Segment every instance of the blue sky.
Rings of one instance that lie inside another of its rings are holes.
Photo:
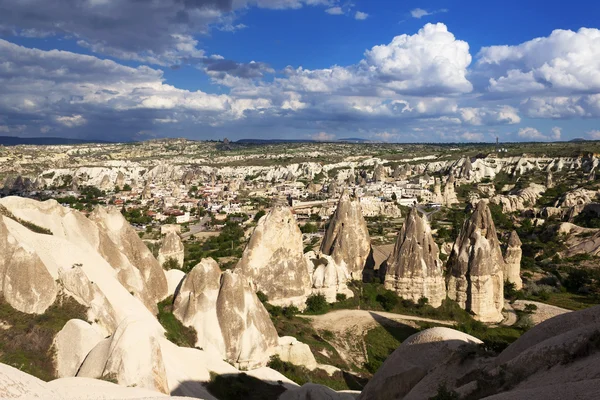
[[[378,141],[407,142],[490,141],[565,140],[580,137],[600,140],[600,3],[589,1],[485,1],[277,0],[150,0],[140,1],[84,0],[74,3],[68,0],[1,0],[0,9],[0,135],[57,136],[119,140],[138,140],[156,137],[186,137],[195,139],[282,138],[333,140],[346,137],[361,137]]]

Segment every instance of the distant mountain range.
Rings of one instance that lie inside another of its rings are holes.
[[[108,141],[99,140],[81,139],[77,139],[54,137],[36,137],[28,138],[8,136],[0,136],[0,145],[8,146],[25,145],[65,145],[74,144],[97,143],[112,143]]]

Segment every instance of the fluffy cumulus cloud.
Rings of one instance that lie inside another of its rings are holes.
[[[369,14],[364,12],[358,11],[356,11],[355,15],[354,13],[354,18],[357,20],[364,20],[368,18],[369,16]]]
[[[531,127],[520,128],[517,134],[520,139],[526,141],[543,141],[560,140],[561,138],[562,129],[559,127],[553,127],[548,135],[542,134],[538,129]]]
[[[434,14],[447,12],[447,9],[441,9],[432,11],[428,11],[424,9],[420,8],[416,8],[412,10],[411,10],[410,14],[412,18],[420,19],[424,17],[434,15]]]
[[[271,107],[270,100],[259,98],[235,98],[225,95],[216,95],[179,89],[164,83],[161,71],[142,66],[137,68],[128,67],[109,60],[63,51],[45,51],[22,47],[0,39],[0,85],[3,89],[3,94],[0,98],[0,114],[5,116],[9,127],[18,121],[27,121],[37,130],[48,130],[74,129],[101,123],[111,124],[111,119],[120,119],[142,125],[155,122],[190,120],[199,124],[218,125],[225,121],[244,118],[247,112],[258,112]]]

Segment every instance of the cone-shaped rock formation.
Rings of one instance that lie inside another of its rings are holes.
[[[282,204],[277,204],[264,216],[260,219],[235,269],[250,282],[256,291],[261,291],[267,295],[271,302],[285,304],[292,303],[302,306],[310,290],[311,284],[307,264],[303,254],[302,234],[289,207]]]
[[[522,255],[521,242],[517,232],[513,230],[510,235],[505,255],[505,264],[504,277],[505,281],[515,284],[515,289],[520,290],[522,287],[522,280],[520,276],[520,267]]]
[[[439,249],[432,236],[430,227],[426,220],[420,216],[417,208],[412,208],[407,217],[399,233],[393,252],[388,259],[385,280],[386,289],[394,290],[400,297],[417,302],[422,298],[427,298],[433,307],[439,307],[446,296],[444,278],[442,272],[442,263],[439,257]]]
[[[461,307],[473,313],[477,319],[483,322],[498,322],[502,320],[503,298],[503,273],[505,266],[491,213],[485,201],[480,201],[469,219],[465,222],[455,243],[447,265],[448,274],[447,279],[448,297],[458,302]]]
[[[371,243],[366,222],[363,216],[359,200],[350,196],[346,190],[340,198],[337,208],[331,220],[327,231],[324,237],[320,248],[321,252],[332,257],[336,264],[345,266],[353,279],[362,279],[363,269],[372,267],[374,263],[372,253]]]

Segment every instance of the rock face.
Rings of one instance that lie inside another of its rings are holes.
[[[478,339],[469,335],[447,328],[437,327],[428,329],[410,336],[391,354],[373,377],[367,384],[357,399],[362,400],[391,400],[408,398],[415,399],[426,399],[434,396],[441,380],[431,386],[427,381],[428,376],[435,368],[446,369],[452,374],[464,369],[463,365],[455,365],[454,356],[459,349],[474,349],[482,342]]]
[[[501,313],[504,303],[503,285],[504,281],[503,272],[505,268],[495,227],[489,208],[484,201],[480,201],[469,219],[465,222],[455,243],[447,265],[448,274],[446,279],[449,298],[456,301],[462,308],[473,313],[478,320],[491,323],[500,322],[503,318]]]
[[[55,364],[58,378],[69,377],[74,377],[77,373],[83,361],[88,354],[104,337],[92,327],[89,323],[76,319],[68,321],[60,332],[56,336],[54,340],[54,347],[56,351]]]
[[[394,290],[400,297],[411,300],[416,303],[422,298],[427,298],[433,307],[439,307],[446,296],[445,283],[442,271],[442,263],[439,257],[439,249],[432,236],[430,227],[426,220],[420,216],[417,208],[412,208],[407,217],[398,235],[394,250],[388,259],[384,282],[386,289]]]
[[[515,284],[515,288],[518,290],[522,289],[522,280],[520,276],[520,267],[522,255],[522,251],[521,246],[522,244],[516,231],[513,230],[510,235],[505,255],[505,264],[504,277],[505,281]]]
[[[264,216],[260,219],[243,253],[242,257],[236,266],[236,271],[250,282],[255,291],[261,291],[267,295],[271,302],[283,304],[295,303],[299,305],[303,304],[310,290],[311,284],[307,264],[303,254],[302,234],[289,207],[282,205],[276,205]]]
[[[386,180],[387,174],[385,167],[381,164],[377,164],[374,169],[373,176],[373,180],[376,182],[382,182]]]
[[[443,205],[450,207],[455,204],[459,203],[456,192],[454,187],[455,183],[454,176],[450,175],[448,179],[444,188],[443,197]]]
[[[491,203],[502,205],[503,212],[510,213],[517,211],[521,211],[534,206],[537,201],[546,189],[543,185],[532,183],[527,187],[512,194],[495,196],[490,199]]]
[[[177,268],[182,268],[184,261],[184,246],[178,234],[173,231],[169,231],[162,240],[157,259],[159,264],[159,265],[163,266],[164,264],[172,259],[176,261],[177,265],[176,269]]]
[[[213,352],[233,363],[248,368],[265,365],[273,349],[278,343],[277,334],[268,314],[264,307],[245,280],[237,274],[229,272],[222,273],[217,263],[211,259],[203,259],[184,279],[174,303],[174,315],[186,325],[194,327],[197,333],[196,345],[204,350]]]
[[[320,250],[323,254],[331,256],[337,265],[346,267],[352,279],[362,279],[364,268],[371,268],[374,264],[370,238],[366,222],[363,217],[359,199],[351,197],[346,190],[340,198],[337,208],[330,222],[326,233],[323,239]]]
[[[348,297],[353,297],[353,292],[347,288],[347,283],[350,279],[350,274],[345,266],[337,264],[332,257],[312,251],[304,255],[309,266],[309,270],[311,278],[313,292],[322,294],[326,297],[328,302],[335,302],[337,293],[345,294]]]

